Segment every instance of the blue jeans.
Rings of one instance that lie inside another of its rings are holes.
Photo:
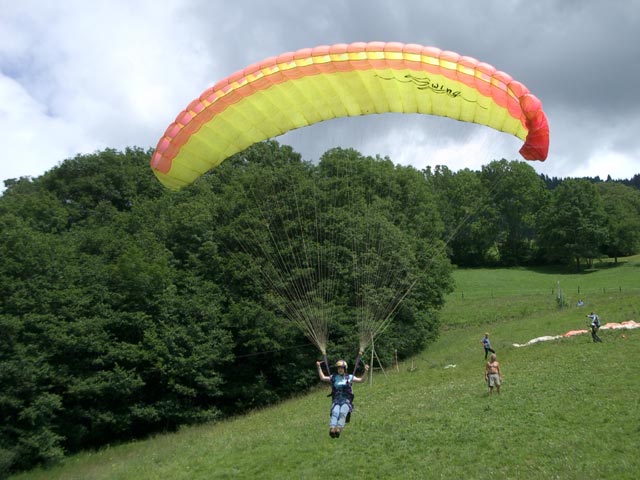
[[[332,406],[331,413],[330,427],[334,427],[343,428],[345,425],[346,417],[350,410],[348,403],[345,403],[341,405],[336,404]]]

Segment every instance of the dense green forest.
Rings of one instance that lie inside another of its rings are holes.
[[[588,268],[595,258],[632,255],[640,252],[640,175],[625,181],[590,179],[550,179],[539,175],[525,162],[497,160],[477,171],[452,172],[444,166],[423,171],[395,165],[388,159],[366,157],[353,150],[331,149],[315,164],[305,161],[289,147],[265,141],[231,158],[190,187],[176,193],[165,190],[147,167],[151,152],[139,149],[107,150],[70,159],[40,177],[9,180],[0,201],[0,404],[0,473],[53,461],[68,453],[232,415],[275,402],[305,390],[318,382],[314,364],[320,355],[305,329],[304,313],[328,307],[332,320],[328,338],[328,355],[353,359],[362,343],[359,314],[364,309],[381,310],[378,323],[384,330],[375,343],[377,353],[384,361],[417,353],[438,335],[438,312],[452,286],[452,267],[563,264],[572,269]]]

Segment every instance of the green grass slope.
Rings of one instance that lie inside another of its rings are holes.
[[[394,368],[388,365],[384,372],[375,369],[372,383],[355,385],[356,407],[352,420],[338,440],[328,437],[329,387],[322,386],[311,393],[270,408],[227,421],[183,429],[177,433],[72,456],[54,468],[36,470],[20,475],[16,479],[323,479],[341,476],[362,479],[497,479],[638,479],[640,470],[640,330],[602,331],[603,343],[593,344],[589,334],[517,348],[512,345],[545,335],[555,335],[586,326],[589,310],[596,310],[605,322],[640,321],[640,257],[633,257],[616,266],[601,264],[597,270],[577,275],[554,271],[504,270],[456,270],[457,287],[442,314],[446,324],[438,341],[422,354]],[[489,396],[483,377],[485,361],[480,339],[485,331],[489,331],[503,369],[504,382],[501,395]],[[558,285],[567,306],[559,308]],[[585,300],[585,307],[575,306],[578,298]]]

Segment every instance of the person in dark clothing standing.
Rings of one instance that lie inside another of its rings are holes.
[[[590,323],[592,339],[594,343],[602,341],[597,334],[598,331],[600,327],[600,321],[599,317],[595,312],[591,312],[591,314],[587,315],[586,316],[591,319],[591,323]]]

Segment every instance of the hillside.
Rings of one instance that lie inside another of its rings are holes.
[[[59,466],[18,475],[16,479],[120,479],[331,478],[339,474],[357,478],[417,478],[636,479],[640,473],[640,374],[640,330],[602,332],[603,344],[592,344],[589,334],[515,349],[512,345],[543,335],[554,335],[585,326],[588,310],[597,310],[604,322],[640,320],[640,257],[626,258],[619,265],[599,264],[593,271],[577,275],[559,271],[499,270],[456,270],[457,288],[450,296],[443,314],[445,326],[438,340],[426,351],[394,368],[374,371],[373,382],[355,386],[356,409],[340,440],[328,437],[328,387],[321,386],[304,396],[233,420],[187,428],[179,432],[69,457]],[[502,395],[489,397],[483,380],[484,358],[480,339],[485,331],[489,331],[503,369],[504,381]],[[561,290],[564,308],[559,308],[558,285]],[[584,299],[585,307],[576,307],[576,300]]]

